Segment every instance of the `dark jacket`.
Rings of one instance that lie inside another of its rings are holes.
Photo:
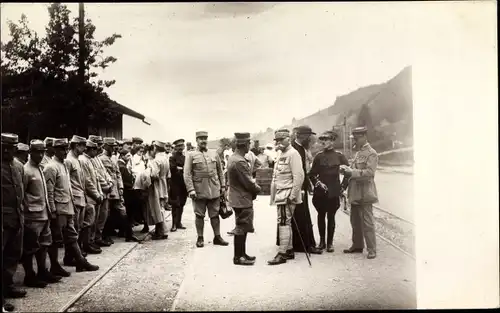
[[[333,150],[323,151],[319,152],[315,157],[310,171],[309,176],[313,184],[317,184],[318,180],[325,184],[328,188],[328,198],[339,197],[340,195],[341,185],[339,177],[339,171],[340,165],[345,165],[349,166],[348,160],[346,158],[343,154],[332,149]],[[343,184],[344,190],[347,186],[347,180],[344,176]]]
[[[123,182],[124,189],[133,189],[134,182],[134,178],[125,161],[120,158],[117,163],[118,163],[119,168]]]
[[[228,178],[228,202],[230,207],[237,208],[249,208],[253,206],[253,202],[259,190],[256,184],[252,178],[252,174],[249,163],[244,157],[237,153],[235,153],[228,159],[228,170],[227,174]]]
[[[298,151],[301,157],[302,161],[302,165],[304,173],[304,181],[302,186],[302,190],[306,191],[306,192],[310,190],[310,182],[308,177],[306,167],[307,169],[307,163],[306,152],[305,148],[293,141],[291,145],[294,149]]]
[[[24,195],[23,179],[24,173],[24,167],[13,161],[9,163],[2,161],[2,176],[1,180],[2,206],[2,217],[3,227],[18,228],[24,223],[23,205]]]

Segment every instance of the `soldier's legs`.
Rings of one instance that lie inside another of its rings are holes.
[[[184,193],[180,195],[180,205],[178,209],[177,218],[177,227],[179,228],[183,228],[182,221],[182,217],[184,209],[185,203],[186,205],[187,197],[188,197],[187,193]]]
[[[16,290],[13,285],[13,278],[22,255],[23,245],[23,226],[19,225],[12,225],[18,227],[12,227],[7,224],[3,224],[2,231],[2,257],[3,265],[2,269],[3,293],[6,297],[23,297],[26,293],[25,291],[19,292],[11,292]]]
[[[103,203],[99,204],[96,204],[94,208],[95,208],[95,218],[94,222],[91,226],[90,237],[90,243],[93,244],[95,243],[97,228],[98,217],[100,213],[101,208],[103,204]]]
[[[325,240],[325,233],[326,225],[325,220],[327,212],[328,201],[327,197],[323,197],[315,195],[313,198],[313,204],[316,209],[317,213],[317,217],[318,229],[320,237],[320,243],[318,247],[318,248],[323,249],[324,249],[326,245]]]
[[[209,200],[201,199],[196,199],[194,200],[193,201],[193,207],[195,215],[195,224],[197,232],[198,237],[203,237],[204,229],[204,218],[206,213],[207,207],[207,201]]]
[[[95,242],[100,245],[102,243],[104,227],[108,217],[109,211],[109,199],[104,199],[104,200],[99,209],[99,210],[98,214],[96,218],[95,237]]]
[[[362,217],[362,221],[363,225],[362,227],[364,238],[366,242],[366,246],[369,253],[372,252],[372,253],[376,252],[376,240],[375,229],[372,204],[366,204],[361,207]]]
[[[70,266],[76,266],[76,272],[89,271],[95,271],[99,269],[99,267],[91,264],[83,257],[82,253],[78,244],[78,233],[75,228],[74,223],[74,218],[70,215],[59,215],[58,218],[61,226],[66,250],[72,260],[70,261],[66,260],[64,261],[65,265]]]
[[[82,228],[80,232],[81,249],[87,253],[92,254],[98,254],[102,252],[102,251],[99,247],[95,247],[92,243],[92,231],[94,227],[96,218],[95,205],[88,203],[85,210],[84,220],[82,224]]]
[[[118,222],[119,224],[120,231],[123,232],[126,241],[138,241],[138,239],[134,236],[133,235],[132,225],[132,221],[130,217],[128,215],[123,201],[117,201],[115,205],[115,208],[118,213],[117,216],[119,220]]]
[[[52,244],[48,249],[48,253],[51,265],[50,272],[54,275],[65,277],[69,277],[70,273],[63,269],[59,262],[58,256],[59,246],[64,243],[63,239],[62,230],[58,219],[57,217],[50,220],[49,224],[52,238]]]
[[[219,215],[220,203],[220,198],[217,198],[213,199],[207,200],[206,204],[208,213],[210,220],[211,225],[214,233],[215,238],[216,237],[220,236],[220,219]]]
[[[44,288],[48,284],[38,279],[34,270],[33,265],[33,257],[37,254],[40,249],[40,244],[39,240],[44,224],[38,221],[26,220],[24,225],[23,246],[22,265],[25,271],[24,284],[29,287],[38,288]]]
[[[292,217],[295,209],[295,205],[278,205],[278,212],[279,234],[279,253],[284,254],[288,251],[293,249],[292,229],[291,228]]]
[[[52,235],[50,229],[50,224],[49,219],[41,223],[41,232],[38,239],[40,247],[35,256],[37,262],[38,270],[38,278],[43,281],[47,283],[55,283],[61,280],[62,276],[51,274],[47,269],[46,263],[48,250],[52,243]]]
[[[340,206],[340,201],[339,197],[335,197],[331,199],[330,198],[329,205],[327,212],[327,246],[329,250],[329,252],[333,252],[333,248],[332,247],[333,243],[333,239],[335,231],[336,224],[335,221],[335,216]]]
[[[363,231],[362,216],[362,206],[357,204],[351,204],[350,216],[350,220],[352,229],[352,249],[362,250],[364,247]]]

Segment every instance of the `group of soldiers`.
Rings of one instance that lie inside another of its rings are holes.
[[[76,272],[96,271],[100,268],[86,259],[88,254],[101,254],[102,248],[114,245],[113,236],[122,236],[128,242],[136,242],[140,240],[133,234],[132,227],[144,222],[143,233],[149,232],[149,225],[158,224],[152,239],[167,239],[164,216],[159,210],[171,210],[173,216],[172,231],[185,228],[182,224],[182,214],[187,195],[183,172],[185,158],[184,151],[185,147],[183,138],[174,142],[174,152],[170,153],[171,145],[158,140],[149,145],[144,145],[141,137],[119,142],[115,138],[92,135],[86,138],[75,135],[69,140],[65,138],[48,138],[44,140],[32,139],[29,145],[20,143],[17,134],[1,133],[2,155],[2,241],[3,281],[2,306],[4,311],[12,311],[14,307],[3,300],[7,298],[21,298],[26,296],[26,291],[15,287],[13,279],[19,263],[24,267],[24,285],[33,288],[43,288],[71,275],[59,262],[59,248],[64,247],[63,266],[76,268]],[[50,261],[50,269],[47,268],[47,255]],[[34,269],[33,257],[38,269]]]

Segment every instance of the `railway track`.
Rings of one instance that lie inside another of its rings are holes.
[[[409,224],[413,226],[415,226],[415,224],[414,223],[409,221],[394,214],[388,211],[383,209],[380,207],[376,205],[374,205],[373,208],[386,214],[389,215],[394,218]]]

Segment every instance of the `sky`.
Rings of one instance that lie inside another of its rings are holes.
[[[96,26],[96,38],[102,39],[114,33],[124,36],[105,52],[119,60],[101,74],[104,79],[116,79],[116,84],[107,90],[112,99],[143,114],[153,121],[152,128],[132,118],[124,118],[124,136],[147,132],[146,138],[160,136],[168,141],[181,137],[192,141],[196,130],[207,130],[211,139],[230,136],[235,132],[255,132],[288,124],[294,118],[304,117],[332,105],[337,97],[363,86],[384,82],[412,63],[412,35],[417,23],[411,23],[413,6],[407,3],[262,3],[205,3],[85,4],[86,15]],[[2,4],[1,19],[1,41],[8,39],[7,20],[18,20],[23,12],[27,15],[31,28],[42,34],[48,21],[47,4]],[[78,14],[78,4],[69,2],[68,6],[74,16]]]

